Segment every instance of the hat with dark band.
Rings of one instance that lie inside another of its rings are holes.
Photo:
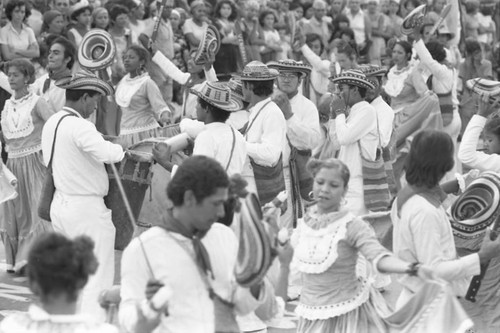
[[[206,81],[200,88],[196,89],[191,89],[190,91],[197,96],[211,105],[221,109],[225,111],[232,112],[241,111],[243,108],[243,104],[241,100],[232,95],[231,90],[226,82],[210,82]]]
[[[367,80],[375,86],[379,86],[379,78],[384,77],[387,72],[387,68],[376,65],[370,64],[364,64],[357,67],[367,78]]]
[[[267,81],[274,80],[280,74],[277,70],[270,68],[263,63],[259,61],[253,61],[244,66],[243,72],[234,76],[234,78],[238,79],[242,81]]]
[[[114,90],[112,86],[106,82],[100,79],[92,73],[88,72],[81,71],[76,73],[71,77],[65,78],[60,79],[55,82],[55,85],[62,89],[71,90],[90,90],[95,91],[105,96],[114,94]]]
[[[206,29],[203,36],[201,41],[193,57],[194,63],[197,65],[203,65],[209,60],[217,54],[219,50],[221,42],[221,38],[218,29],[212,25],[208,25]]]
[[[307,65],[300,61],[291,60],[290,58],[285,60],[273,61],[267,63],[267,67],[278,70],[281,73],[296,73],[300,74],[301,78],[305,78],[310,74],[312,69],[311,66]]]
[[[232,95],[237,98],[242,100],[244,99],[242,82],[240,80],[233,78],[232,78],[228,81],[228,85],[231,90]]]
[[[330,78],[331,81],[337,84],[345,84],[362,88],[369,89],[375,89],[374,85],[368,80],[366,76],[361,70],[357,69],[350,69],[352,70],[347,70],[341,73]]]

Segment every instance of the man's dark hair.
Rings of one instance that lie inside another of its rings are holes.
[[[68,62],[67,67],[68,69],[72,69],[73,65],[75,61],[76,53],[76,48],[74,44],[69,40],[63,37],[59,37],[55,39],[50,44],[49,50],[54,44],[59,44],[63,46],[64,48],[64,57],[65,59],[69,57],[70,61]]]
[[[358,87],[357,88],[360,95],[363,99],[366,97],[367,90],[366,88]]]
[[[204,156],[193,156],[183,161],[174,176],[170,181],[167,187],[167,197],[173,202],[174,206],[182,206],[184,203],[184,195],[186,191],[191,190],[199,203],[206,198],[214,194],[220,188],[228,188],[229,184],[229,180],[226,172],[222,166],[214,159]]]
[[[444,132],[438,131],[420,131],[414,138],[411,145],[411,148],[405,163],[406,177],[408,184],[430,188],[437,186],[444,175],[453,168],[454,162],[453,154],[454,150],[453,142],[450,136]]]
[[[324,45],[321,36],[315,33],[310,33],[306,34],[306,39],[305,43],[310,47],[311,47],[312,43],[319,39],[321,47],[320,48],[320,54],[322,54],[324,50]]]
[[[430,41],[426,44],[426,47],[431,55],[433,59],[440,63],[442,63],[446,58],[446,52],[444,47],[440,42],[436,41]]]
[[[27,19],[31,14],[30,6],[28,6],[27,2],[23,0],[12,0],[8,1],[5,7],[5,13],[8,20],[11,21],[12,19],[12,14],[16,7],[25,7],[25,18],[23,19]]]
[[[109,12],[109,17],[110,21],[115,22],[117,17],[122,14],[129,14],[129,9],[123,5],[117,4],[113,6],[112,6]]]
[[[266,97],[271,95],[273,93],[274,85],[274,80],[269,80],[267,81],[244,81],[243,84],[246,85],[250,85],[251,89],[255,95],[262,97]]]
[[[85,95],[83,94],[87,94],[91,97],[95,96],[95,95],[100,93],[94,90],[77,90],[67,89],[65,95],[67,101],[72,101],[76,102],[77,101]]]
[[[204,100],[202,98],[198,97],[198,102],[202,108],[209,111],[212,115],[214,120],[217,122],[225,123],[228,118],[229,118],[231,112],[223,110],[210,104]]]

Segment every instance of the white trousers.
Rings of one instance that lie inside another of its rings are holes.
[[[105,321],[105,313],[98,303],[98,297],[101,291],[109,288],[113,285],[114,273],[114,252],[115,228],[111,219],[111,211],[105,205],[102,197],[92,196],[76,196],[68,195],[56,190],[51,207],[51,217],[54,230],[72,238],[82,235],[90,237],[95,242],[94,253],[97,258],[99,265],[95,274],[90,277],[80,296],[78,304],[78,312],[89,314],[101,321]]]

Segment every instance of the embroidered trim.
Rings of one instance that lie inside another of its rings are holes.
[[[392,97],[396,97],[400,94],[403,89],[405,81],[411,73],[413,71],[414,67],[413,63],[409,63],[408,66],[400,70],[397,70],[397,66],[392,67],[387,75],[388,79],[384,87],[385,92]]]
[[[40,97],[31,93],[16,101],[13,97],[6,101],[3,112],[1,122],[4,136],[8,139],[15,139],[29,136],[34,131],[34,126],[32,116],[32,112],[39,98]]]
[[[27,156],[40,151],[42,150],[41,144],[35,146],[23,149],[18,150],[14,150],[6,149],[6,150],[9,154],[9,158],[18,158]]]
[[[159,124],[155,122],[144,126],[142,126],[129,128],[125,128],[121,129],[120,134],[121,135],[125,135],[138,133],[144,131],[155,129],[161,127],[158,125]]]
[[[294,241],[297,245],[295,250],[294,263],[300,272],[312,274],[317,274],[325,272],[336,260],[338,256],[337,250],[339,241],[345,238],[348,223],[352,221],[355,216],[349,213],[331,223],[333,218],[329,214],[319,217],[329,219],[330,224],[326,227],[316,230],[311,228],[303,221],[298,225]]]
[[[309,320],[323,320],[343,315],[359,307],[369,299],[370,291],[370,285],[365,279],[359,279],[361,286],[356,295],[349,299],[339,303],[323,305],[313,306],[299,303],[294,312],[299,316]]]

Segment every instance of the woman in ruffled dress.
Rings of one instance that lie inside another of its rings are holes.
[[[160,123],[165,124],[170,122],[171,112],[164,100],[158,87],[148,74],[147,69],[150,60],[149,52],[141,46],[135,45],[131,45],[125,53],[123,61],[125,69],[127,73],[119,83],[116,89],[115,97],[117,105],[122,109],[121,127],[120,136],[117,143],[120,143],[124,148],[148,138],[159,136]]]
[[[14,92],[13,96],[5,103],[1,119],[2,134],[9,156],[6,164],[18,180],[17,191],[19,197],[0,205],[0,232],[5,249],[8,272],[21,272],[26,263],[27,249],[33,239],[51,228],[50,223],[39,218],[37,210],[46,170],[42,160],[41,143],[41,134],[44,123],[53,113],[52,109],[47,104],[44,99],[28,91],[28,85],[33,83],[35,70],[31,62],[26,59],[16,59],[7,63],[7,71],[10,85]]]
[[[394,171],[399,188],[399,179],[402,173],[403,164],[408,148],[407,141],[418,131],[422,129],[429,129],[442,130],[443,126],[439,105],[439,100],[437,96],[429,90],[418,67],[416,62],[411,60],[412,56],[412,48],[411,44],[405,41],[399,41],[393,46],[392,57],[394,65],[389,71],[386,84],[383,87],[384,92],[392,99],[390,104],[395,113],[396,144],[398,152],[398,156],[394,166]]]
[[[297,332],[388,332],[386,321],[381,318],[380,309],[387,309],[385,300],[366,280],[362,275],[358,277],[356,267],[359,255],[363,255],[379,272],[417,275],[428,274],[428,268],[403,261],[397,258],[377,241],[374,231],[368,224],[343,208],[344,197],[346,193],[350,175],[348,167],[339,160],[331,158],[323,161],[312,159],[308,164],[308,169],[314,175],[313,195],[315,203],[300,221],[291,238],[294,254],[293,260],[302,277],[302,289],[299,303],[295,311],[300,316]]]

